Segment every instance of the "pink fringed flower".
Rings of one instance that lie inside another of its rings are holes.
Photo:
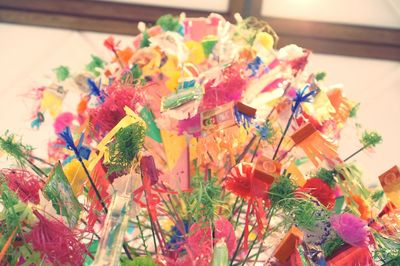
[[[32,243],[33,248],[43,254],[49,262],[55,265],[64,265],[79,266],[83,264],[87,251],[85,245],[79,242],[76,238],[75,233],[61,222],[57,220],[49,220],[42,215],[36,210],[33,211],[39,221],[25,237],[28,242]]]
[[[368,230],[367,223],[363,220],[349,213],[344,213],[337,215],[333,215],[330,220],[332,226],[341,238],[347,243],[351,245],[356,247],[360,247],[367,246],[368,242]]]
[[[28,202],[29,201],[35,204],[39,204],[40,200],[39,195],[39,191],[42,187],[39,180],[39,177],[25,170],[15,169],[2,169],[1,172],[5,177],[8,185],[10,189],[17,193],[18,197],[24,202]]]

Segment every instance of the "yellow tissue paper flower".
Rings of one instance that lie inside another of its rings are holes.
[[[266,32],[260,32],[258,33],[257,34],[254,43],[262,46],[265,48],[269,49],[273,49],[274,41],[273,36]]]

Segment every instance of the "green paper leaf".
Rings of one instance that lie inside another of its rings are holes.
[[[335,202],[334,211],[337,214],[341,213],[345,200],[346,199],[342,196],[338,197],[337,197]]]
[[[147,126],[146,135],[147,136],[148,136],[156,141],[160,143],[162,142],[161,134],[159,129],[156,124],[154,120],[154,116],[150,110],[145,107],[144,106],[140,112],[141,119],[142,118],[145,122]]]
[[[72,228],[76,224],[78,220],[80,215],[81,207],[73,192],[69,182],[64,173],[60,162],[58,162],[49,176],[49,180],[44,188],[44,192],[46,196],[51,202],[57,213],[62,215],[67,218],[68,223]]]

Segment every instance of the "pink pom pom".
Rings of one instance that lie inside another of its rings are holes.
[[[228,248],[229,256],[232,257],[234,252],[237,245],[237,240],[235,234],[234,229],[232,225],[226,218],[222,217],[220,219],[215,222],[215,238],[216,240],[224,238]]]
[[[360,247],[367,246],[368,242],[368,230],[367,223],[363,220],[349,213],[344,213],[337,215],[333,215],[330,220],[332,226],[341,238],[347,243],[351,245],[356,247]]]
[[[127,86],[114,82],[106,91],[107,96],[102,104],[96,108],[90,109],[89,111],[94,134],[100,138],[107,134],[126,114],[123,108],[126,106],[135,111],[136,107],[136,104],[141,102],[141,97],[139,93],[138,94],[139,89],[131,86]]]
[[[85,256],[88,252],[84,244],[80,243],[76,238],[76,233],[75,233],[61,222],[57,220],[49,220],[42,215],[36,210],[32,211],[37,217],[39,221],[25,237],[28,242],[32,243],[34,249],[41,252],[49,262],[55,265],[65,265],[78,266],[83,265]]]
[[[10,189],[17,193],[18,197],[24,202],[28,202],[29,201],[35,204],[39,204],[40,200],[39,195],[39,191],[42,186],[39,180],[39,177],[25,170],[15,169],[2,169],[1,172],[5,177],[8,185]]]
[[[55,133],[58,134],[62,132],[66,127],[71,126],[73,119],[74,121],[74,116],[72,113],[68,112],[65,112],[58,115],[53,125],[55,130]]]

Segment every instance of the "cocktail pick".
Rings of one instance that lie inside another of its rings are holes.
[[[374,131],[365,131],[363,134],[361,140],[360,138],[360,142],[363,146],[343,160],[345,162],[347,161],[356,155],[360,152],[368,148],[373,147],[374,147],[382,142],[382,136],[378,133]]]
[[[290,117],[283,132],[277,147],[275,151],[272,159],[274,160],[278,154],[279,150],[280,147],[284,139],[293,119],[299,112],[301,107],[301,103],[308,102],[312,99],[310,98],[316,93],[315,89],[308,92],[306,92],[307,90],[310,86],[308,83],[303,89],[296,92],[296,95],[293,101],[291,110],[292,112]]]

